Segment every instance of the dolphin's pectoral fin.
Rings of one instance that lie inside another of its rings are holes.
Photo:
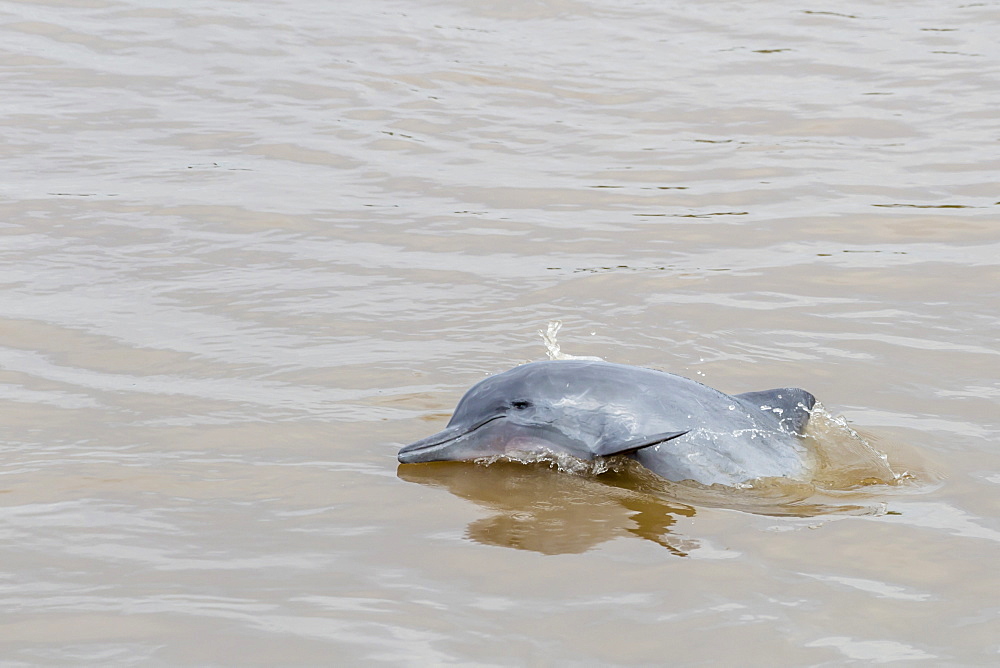
[[[596,456],[603,456],[624,455],[631,454],[641,449],[659,444],[684,435],[688,431],[680,431],[678,432],[666,432],[640,437],[624,442],[608,442],[600,443],[592,449]]]
[[[784,428],[791,432],[801,434],[809,420],[810,412],[816,401],[814,396],[807,391],[797,388],[780,388],[769,390],[738,394],[734,396],[748,403],[757,409],[766,412],[772,412],[780,421]]]

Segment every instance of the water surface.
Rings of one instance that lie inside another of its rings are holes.
[[[996,665],[1000,648],[996,593],[1000,588],[999,348],[1000,222],[996,109],[1000,108],[1000,4],[983,3],[781,3],[513,2],[167,2],[30,0],[1,7],[0,358],[3,438],[0,465],[0,658],[8,665],[644,664],[781,666],[865,664]],[[644,493],[644,487],[530,465],[396,467],[398,447],[440,428],[463,391],[487,374],[545,355],[536,331],[554,318],[567,323],[559,338],[569,352],[668,370],[732,393],[791,385],[809,390],[914,480],[855,492],[880,512],[774,515]]]

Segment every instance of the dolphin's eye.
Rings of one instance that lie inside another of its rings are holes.
[[[531,407],[531,402],[526,400],[517,400],[510,403],[511,407],[517,410],[522,410]]]

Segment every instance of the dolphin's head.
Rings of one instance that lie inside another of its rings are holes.
[[[403,447],[397,455],[401,464],[437,461],[464,461],[512,453],[537,453],[566,454],[586,460],[605,455],[624,454],[683,435],[685,431],[650,434],[639,433],[639,418],[620,403],[609,401],[594,372],[611,365],[600,362],[557,361],[527,364],[486,379],[471,388],[460,401],[449,423],[443,431]]]

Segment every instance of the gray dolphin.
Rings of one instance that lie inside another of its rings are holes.
[[[444,431],[401,448],[398,455],[399,462],[464,461],[507,454],[566,454],[585,460],[625,454],[667,480],[734,486],[761,477],[806,478],[810,469],[809,454],[801,435],[816,399],[803,389],[785,388],[730,396],[692,380],[661,371],[600,361],[560,360],[529,363],[487,378],[473,386],[461,399]]]

